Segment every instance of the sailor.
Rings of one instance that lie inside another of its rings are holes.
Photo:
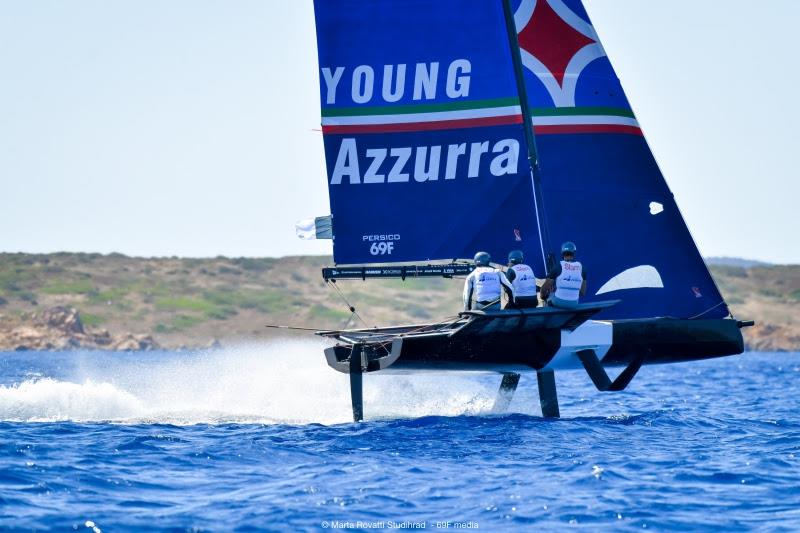
[[[549,272],[540,292],[543,299],[547,301],[548,305],[566,308],[573,308],[577,306],[579,297],[584,295],[586,291],[586,275],[580,262],[575,261],[576,247],[573,242],[565,242],[561,248],[562,260]]]
[[[513,288],[503,272],[490,266],[491,258],[487,252],[478,252],[474,258],[476,267],[465,280],[463,297],[464,303],[464,310],[472,310],[473,295],[477,305],[475,309],[484,310],[500,310],[501,291],[505,290],[510,300],[513,299]]]
[[[512,250],[508,256],[508,269],[505,275],[513,287],[513,299],[509,300],[507,307],[526,308],[534,308],[538,306],[536,278],[531,267],[523,263],[524,257],[522,250]]]

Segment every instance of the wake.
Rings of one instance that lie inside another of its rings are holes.
[[[325,345],[321,341],[303,340],[282,340],[259,345],[245,345],[221,350],[179,353],[151,354],[75,353],[74,369],[68,378],[44,375],[0,388],[0,420],[22,422],[51,422],[55,421],[190,424],[254,423],[265,424],[334,424],[352,422],[347,376],[334,371],[326,365],[322,351]],[[366,419],[411,418],[431,415],[452,416],[488,413],[493,405],[498,380],[469,375],[448,373],[435,375],[396,376],[366,376],[364,382]]]

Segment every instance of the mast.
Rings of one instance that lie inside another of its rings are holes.
[[[540,246],[544,265],[548,271],[555,265],[546,220],[546,214],[541,186],[541,179],[537,148],[534,134],[532,114],[530,110],[524,78],[524,74],[515,21],[513,12],[511,8],[510,0],[502,0],[506,26],[508,36],[517,88],[523,119],[523,126],[531,172],[531,178],[534,197],[534,203],[537,225],[539,230]]]

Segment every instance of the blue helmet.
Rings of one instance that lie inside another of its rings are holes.
[[[489,253],[481,251],[475,254],[474,259],[476,266],[489,266],[491,261],[491,257]]]
[[[509,253],[508,258],[508,262],[513,265],[522,263],[524,259],[523,252],[520,250],[514,250]]]
[[[575,255],[577,251],[576,245],[572,242],[570,241],[566,241],[568,242],[563,243],[561,249],[561,251],[562,255],[567,254],[571,254]]]

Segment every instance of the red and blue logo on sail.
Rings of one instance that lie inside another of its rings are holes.
[[[521,0],[514,15],[531,109],[536,134],[581,133],[625,133],[641,135],[641,129],[626,99],[598,37],[579,2],[570,7],[565,0]]]

